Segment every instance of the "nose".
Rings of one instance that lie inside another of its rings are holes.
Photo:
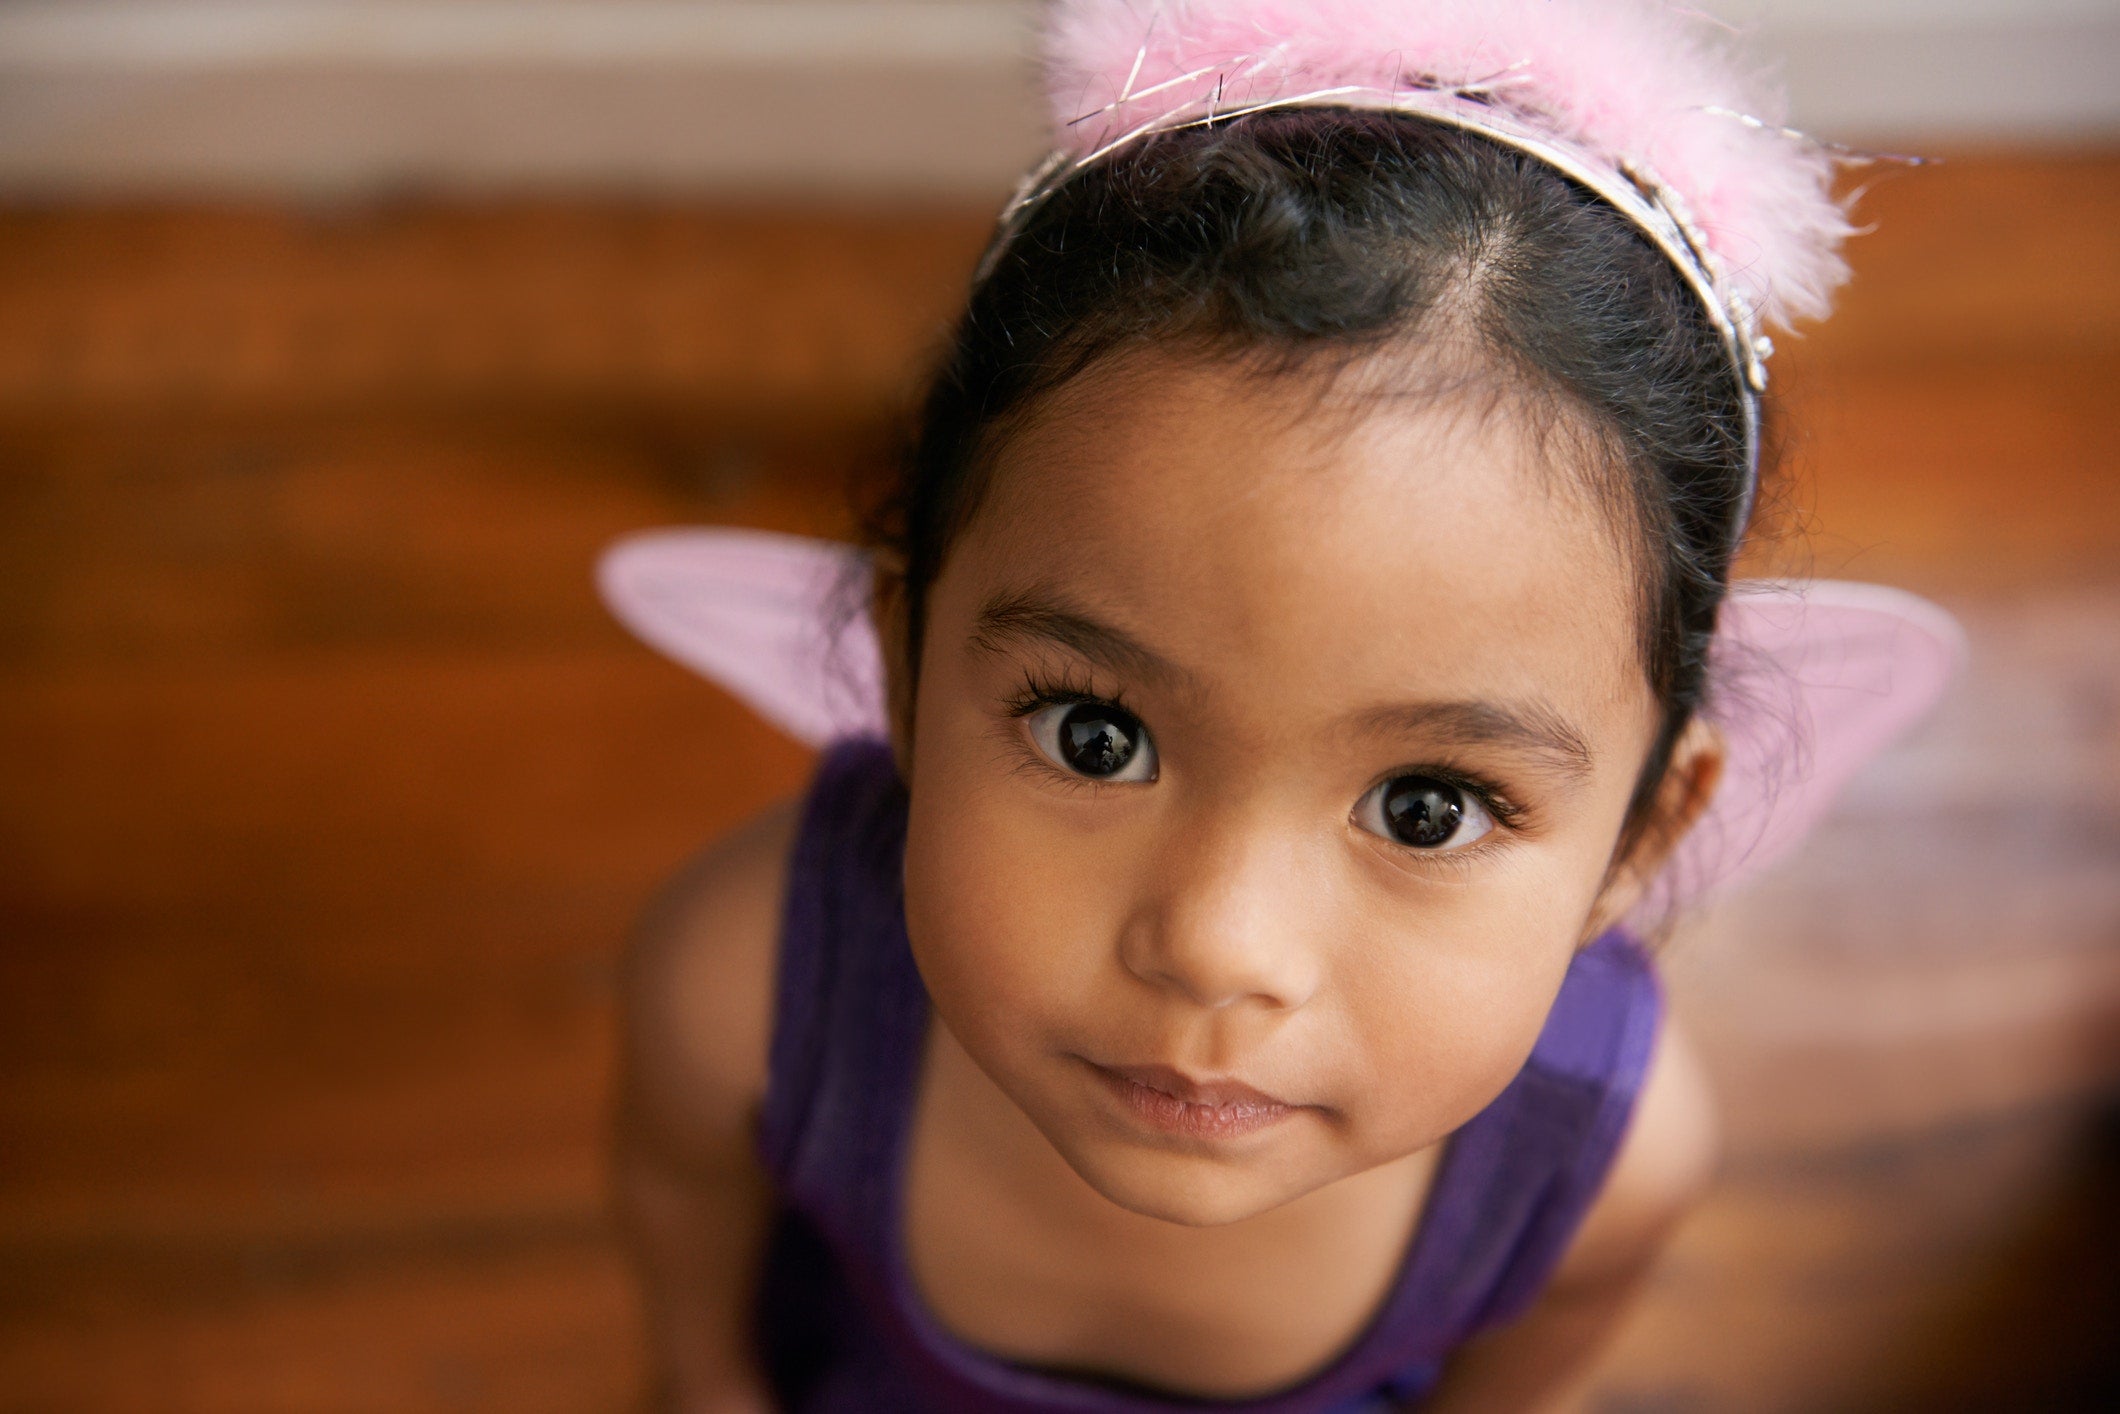
[[[1301,1007],[1316,990],[1322,967],[1315,918],[1319,886],[1313,870],[1306,870],[1297,843],[1266,831],[1237,828],[1197,828],[1173,833],[1150,871],[1151,883],[1124,927],[1119,942],[1120,961],[1132,975],[1153,986],[1178,994],[1200,1008],[1217,1009],[1248,1002],[1273,1011]]]

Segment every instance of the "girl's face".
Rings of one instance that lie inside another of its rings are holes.
[[[1235,1221],[1437,1142],[1497,1096],[1527,1057],[1576,948],[1586,940],[1657,713],[1640,664],[1630,570],[1606,517],[1510,411],[1429,399],[1336,406],[1310,379],[1138,360],[1077,379],[1010,440],[989,492],[932,588],[908,761],[911,806],[905,880],[909,935],[939,1021],[1088,1183],[1123,1208],[1192,1225]]]

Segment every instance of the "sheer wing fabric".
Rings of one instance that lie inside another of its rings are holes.
[[[1787,854],[1820,819],[1854,772],[1923,716],[1944,692],[1963,659],[1963,635],[1946,612],[1910,594],[1866,584],[1817,581],[1790,585],[1740,583],[1725,604],[1718,633],[1709,714],[1728,740],[1729,762],[1709,813],[1677,850],[1650,909],[1675,907],[1759,871]],[[866,613],[867,559],[850,546],[746,529],[660,529],[628,537],[608,549],[599,566],[599,589],[616,618],[646,643],[729,691],[767,721],[808,745],[886,730],[880,649]]]

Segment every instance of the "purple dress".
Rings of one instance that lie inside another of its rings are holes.
[[[760,1149],[781,1198],[757,1303],[759,1353],[783,1409],[809,1414],[1144,1414],[1228,1408],[1258,1414],[1349,1414],[1411,1405],[1432,1386],[1449,1351],[1482,1329],[1520,1314],[1538,1295],[1601,1187],[1633,1106],[1657,1031],[1662,1003],[1654,974],[1635,942],[1614,931],[1576,956],[1528,1063],[1502,1094],[1449,1138],[1395,1283],[1365,1331],[1320,1373],[1274,1396],[1217,1402],[1011,1363],[961,1343],[939,1327],[913,1288],[900,1223],[908,1134],[920,1071],[929,1003],[905,939],[901,883],[906,798],[887,749],[875,741],[848,741],[825,753],[811,789],[792,857]]]

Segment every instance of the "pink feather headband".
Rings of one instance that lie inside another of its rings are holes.
[[[1410,113],[1481,133],[1557,167],[1628,216],[1662,250],[1694,290],[1728,347],[1741,385],[1756,481],[1759,399],[1772,346],[1760,326],[1823,316],[1847,272],[1838,248],[1852,227],[1829,189],[1837,160],[1831,151],[1780,126],[1779,104],[1703,33],[1695,12],[1650,0],[1057,0],[1045,32],[1045,71],[1056,131],[1055,151],[1028,175],[1004,212],[982,278],[1035,207],[1075,173],[1148,134],[1221,121],[1274,107],[1357,106]]]

